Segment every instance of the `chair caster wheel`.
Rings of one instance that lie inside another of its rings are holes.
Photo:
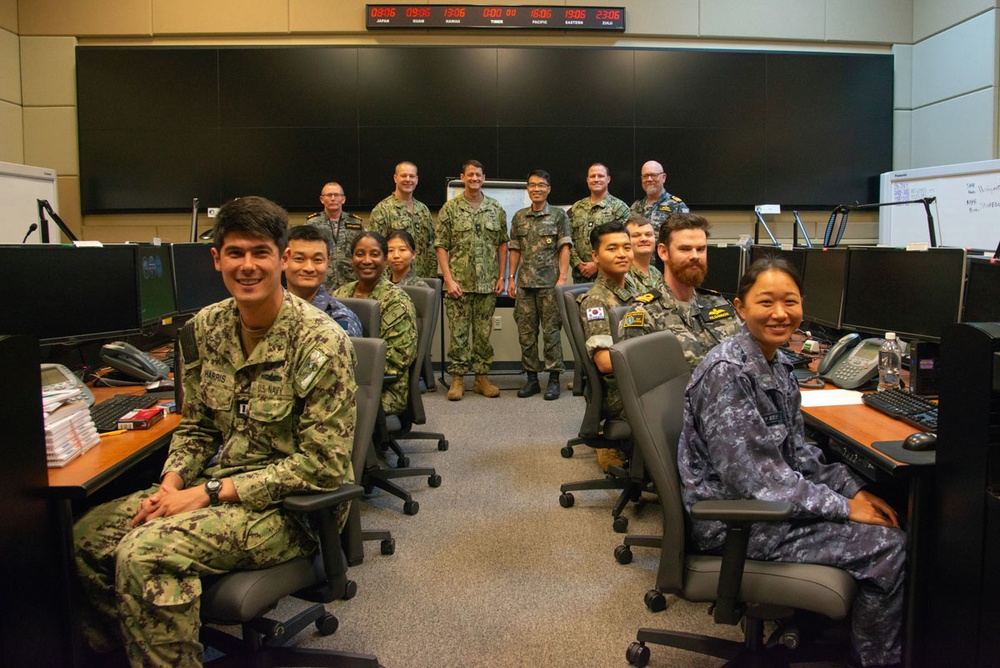
[[[339,620],[333,615],[327,614],[315,621],[315,626],[319,634],[324,636],[331,635],[336,632],[339,626]]]
[[[560,495],[559,500],[560,505],[564,508],[569,508],[573,506],[575,500],[573,494],[569,492],[565,492]]]
[[[625,565],[631,563],[633,559],[633,553],[629,546],[625,545],[618,545],[614,551],[614,557],[619,564]]]
[[[653,612],[660,612],[666,609],[666,598],[661,592],[655,589],[647,591],[644,597],[644,603],[649,610]]]
[[[628,518],[623,516],[619,516],[614,518],[613,523],[613,530],[618,533],[626,533],[628,526]]]
[[[650,657],[650,652],[648,647],[641,643],[637,642],[633,642],[629,646],[626,652],[626,658],[629,665],[641,668],[648,664]]]
[[[356,595],[357,591],[357,582],[348,579],[345,583],[345,589],[343,594],[341,598],[343,600],[350,600]]]
[[[380,546],[380,550],[382,555],[390,556],[394,554],[395,550],[395,539],[390,538],[381,541]]]
[[[574,451],[571,446],[566,445],[561,448],[560,453],[564,458],[569,458],[573,457]]]
[[[403,510],[405,514],[411,516],[417,514],[419,510],[419,504],[416,500],[404,502]]]
[[[442,439],[438,441],[437,448],[441,451],[447,451],[449,447],[449,443],[447,439]]]
[[[363,485],[363,491],[366,496],[370,496],[373,493],[374,489],[374,485],[368,484],[370,485]]]
[[[410,464],[410,459],[406,456],[401,456],[397,459],[396,468],[408,468]]]
[[[428,485],[433,488],[441,487],[442,479],[439,474],[434,474],[428,477]]]

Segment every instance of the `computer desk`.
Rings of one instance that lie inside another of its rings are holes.
[[[73,503],[86,500],[99,490],[150,456],[168,446],[172,433],[180,421],[180,414],[169,414],[149,429],[132,431],[101,437],[101,442],[63,467],[48,469],[48,492],[57,526],[61,567],[58,577],[62,580],[62,591],[66,593],[60,604],[69,612],[69,628],[61,629],[63,643],[67,642],[67,666],[81,666],[83,642],[75,613],[77,609],[73,537]],[[119,387],[115,388],[92,388],[97,402],[119,393],[136,392],[136,387]]]
[[[892,481],[906,486],[907,503],[905,528],[908,533],[906,619],[904,642],[905,665],[915,668],[922,665],[920,647],[926,643],[933,643],[933,630],[921,622],[920,612],[924,606],[933,604],[922,591],[920,571],[927,567],[922,556],[929,554],[930,529],[925,523],[931,514],[923,510],[928,498],[927,491],[933,483],[933,465],[914,466],[895,460],[872,447],[873,442],[901,440],[918,430],[908,424],[890,417],[865,405],[856,405],[801,408],[805,424],[813,430],[820,447],[841,459],[869,481],[881,483]],[[833,389],[833,385],[827,384],[825,389]],[[816,390],[802,390],[804,394]]]

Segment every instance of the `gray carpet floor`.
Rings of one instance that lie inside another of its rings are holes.
[[[445,432],[451,448],[441,453],[433,441],[403,441],[413,466],[434,466],[444,481],[439,488],[429,488],[424,476],[403,481],[420,505],[418,515],[404,516],[400,500],[378,490],[362,504],[362,526],[391,530],[397,542],[395,555],[382,556],[377,543],[367,543],[363,564],[351,569],[350,576],[359,586],[355,599],[332,603],[327,608],[340,619],[340,629],[326,638],[309,630],[300,635],[299,646],[337,648],[377,655],[386,668],[457,667],[626,666],[625,651],[639,627],[662,627],[739,638],[739,628],[714,626],[705,606],[669,598],[667,611],[652,614],[644,605],[643,596],[654,584],[659,550],[635,548],[633,563],[620,566],[612,556],[623,535],[612,532],[610,511],[616,494],[610,491],[578,492],[573,508],[563,509],[558,502],[560,483],[600,477],[592,449],[580,446],[570,460],[559,455],[561,446],[578,431],[585,400],[564,390],[559,401],[515,397],[524,376],[494,376],[493,381],[503,389],[499,398],[490,399],[468,392],[460,403],[447,401],[443,390],[423,395],[430,430]],[[652,645],[650,666],[716,667],[723,661]],[[629,533],[657,534],[660,524],[658,505],[629,506]],[[276,615],[296,610],[295,601]]]

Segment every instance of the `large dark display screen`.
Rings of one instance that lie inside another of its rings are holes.
[[[246,193],[266,196],[297,212],[317,211],[322,184],[335,179],[346,189],[348,210],[368,210],[393,190],[393,166],[404,159],[418,164],[420,180],[416,196],[434,209],[444,202],[447,178],[457,176],[464,159],[479,159],[490,179],[524,179],[530,169],[545,168],[554,178],[550,202],[566,205],[588,194],[584,178],[589,164],[603,162],[611,172],[610,193],[630,203],[640,196],[639,168],[647,160],[659,160],[667,169],[667,189],[695,208],[749,208],[764,201],[800,208],[828,208],[846,201],[877,201],[879,173],[891,170],[893,58],[880,55],[592,48],[458,47],[77,47],[81,195],[84,213],[188,211],[193,196],[212,206]]]

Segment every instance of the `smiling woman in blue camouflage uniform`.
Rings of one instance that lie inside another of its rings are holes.
[[[765,258],[754,263],[741,280],[734,305],[746,324],[738,334],[712,349],[696,369],[687,388],[684,425],[677,456],[685,506],[708,499],[750,499],[792,502],[796,517],[788,522],[755,525],[750,536],[748,559],[824,564],[844,569],[858,581],[859,591],[852,610],[852,647],[863,666],[894,664],[901,660],[903,589],[906,535],[900,529],[896,513],[883,499],[861,489],[863,483],[843,464],[826,464],[819,449],[805,442],[799,390],[780,348],[795,332],[802,319],[801,283],[796,271],[783,259]],[[725,525],[712,521],[692,522],[692,535],[700,550],[719,552],[725,537]]]

